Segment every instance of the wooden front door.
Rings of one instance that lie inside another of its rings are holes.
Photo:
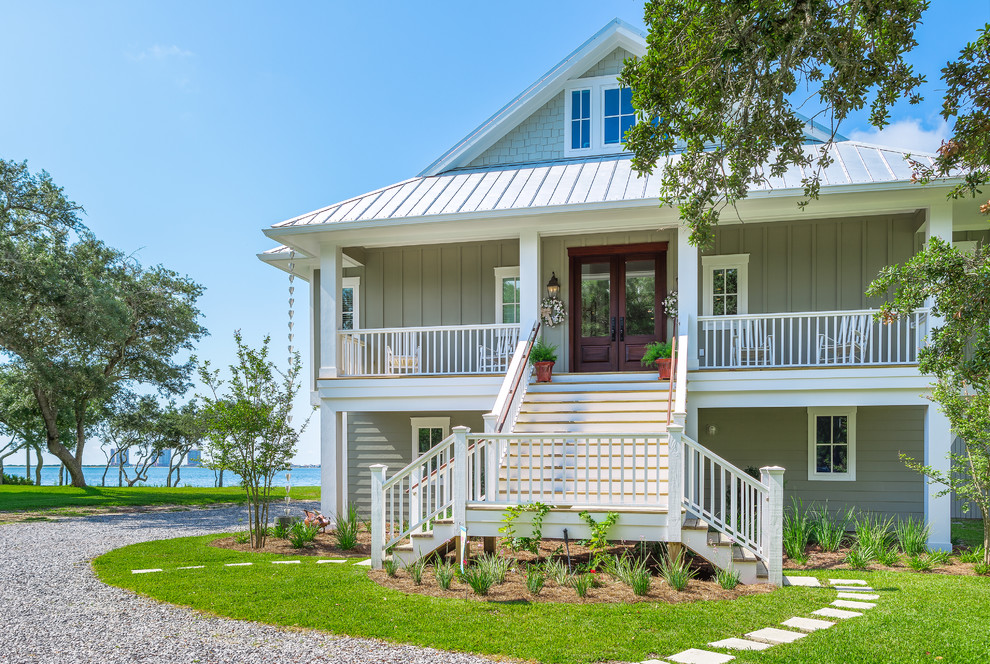
[[[570,310],[572,365],[574,371],[647,371],[640,363],[647,343],[666,338],[666,316],[660,304],[666,295],[666,243],[591,248],[581,247],[569,249],[572,300]]]

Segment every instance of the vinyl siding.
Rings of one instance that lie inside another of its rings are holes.
[[[785,505],[790,505],[792,498],[800,499],[806,506],[813,502],[821,503],[827,500],[831,509],[845,509],[850,507],[902,517],[923,515],[924,482],[919,474],[906,468],[897,455],[902,452],[917,458],[923,458],[924,407],[906,406],[902,407],[861,407],[857,408],[856,437],[857,455],[856,480],[852,482],[808,481],[808,413],[806,408],[752,409],[704,409],[699,412],[699,443],[741,468],[777,465],[785,468]],[[715,437],[708,434],[710,424],[718,427]]]

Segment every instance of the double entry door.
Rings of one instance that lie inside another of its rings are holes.
[[[570,321],[573,370],[581,372],[603,371],[646,371],[640,362],[648,343],[666,338],[666,316],[661,304],[666,294],[666,242],[649,244],[602,247],[578,247],[569,249],[572,300]]]

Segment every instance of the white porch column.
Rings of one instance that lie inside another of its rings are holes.
[[[924,427],[924,463],[948,475],[951,467],[949,456],[952,442],[951,428],[948,419],[935,404],[927,405]],[[930,549],[951,551],[951,495],[936,496],[944,487],[939,484],[929,484],[926,478],[924,498],[924,516],[930,528],[928,544]]]
[[[321,509],[324,514],[329,516],[336,515],[344,505],[343,488],[343,475],[346,471],[343,462],[344,457],[343,450],[343,412],[334,410],[327,400],[322,400],[320,408],[321,443]]]
[[[336,378],[339,374],[337,352],[338,348],[337,333],[341,326],[341,318],[340,299],[342,291],[342,257],[341,246],[334,244],[321,244],[320,259],[320,341],[320,366],[318,374],[320,378]]]
[[[688,344],[689,355],[688,370],[698,370],[698,323],[699,277],[698,279],[699,253],[697,247],[689,244],[690,228],[682,225],[678,227],[677,244],[677,255],[678,329],[676,334],[688,336]],[[690,436],[691,426],[689,416],[688,431]]]
[[[519,242],[520,288],[520,337],[525,339],[538,317],[542,298],[543,285],[540,256],[540,236],[536,230],[525,230],[520,233]]]

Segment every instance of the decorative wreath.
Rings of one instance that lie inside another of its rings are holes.
[[[546,297],[541,303],[541,308],[540,319],[542,324],[550,327],[554,327],[562,323],[566,317],[566,311],[563,302],[558,299],[550,297]]]
[[[664,312],[669,317],[677,317],[678,301],[678,295],[677,291],[671,291],[663,301]]]

